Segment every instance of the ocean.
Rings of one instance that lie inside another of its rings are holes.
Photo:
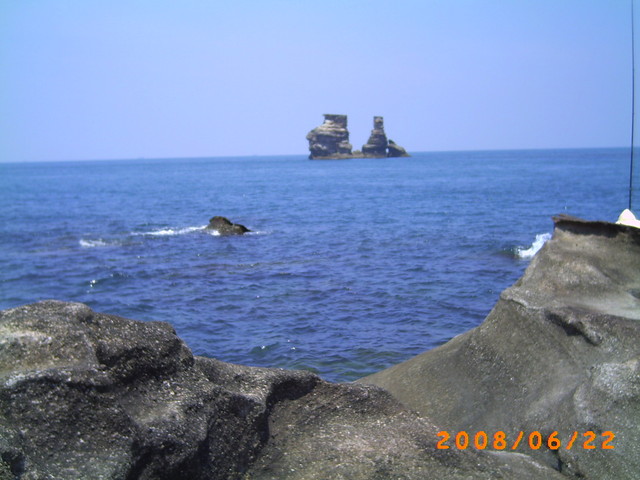
[[[519,279],[534,253],[552,233],[554,214],[568,214],[591,220],[615,221],[628,202],[629,149],[599,149],[418,153],[409,158],[312,161],[300,156],[56,162],[0,164],[0,309],[48,299],[83,302],[95,310],[139,320],[169,321],[195,354],[247,365],[307,369],[330,381],[350,381],[398,363],[441,344],[481,323],[504,289]],[[220,214],[253,230],[244,236],[222,237],[204,229],[210,217]]]

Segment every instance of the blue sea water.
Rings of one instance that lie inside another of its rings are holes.
[[[493,307],[501,291],[515,282],[527,266],[531,256],[553,230],[551,215],[565,213],[588,219],[614,221],[627,204],[628,150],[620,149],[418,153],[410,158],[311,162],[303,156],[219,158],[0,164],[0,309],[51,298],[86,303],[95,310],[141,320],[169,321],[195,353],[241,364],[308,369],[332,381],[349,381],[390,366],[436,346],[479,324]],[[213,215],[224,215],[254,231],[239,237],[216,236],[203,229]]]

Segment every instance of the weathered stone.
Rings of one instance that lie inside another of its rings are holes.
[[[541,432],[546,441],[540,449],[528,448],[526,438],[518,450],[572,478],[591,479],[640,479],[640,229],[603,222],[588,222],[567,217],[556,217],[554,236],[534,258],[521,280],[502,293],[496,306],[481,325],[438,348],[361,380],[387,389],[398,399],[450,432],[504,431],[512,444],[520,433]],[[556,450],[547,448],[546,438],[557,431],[563,446]],[[582,448],[588,431],[596,432],[595,449]],[[614,432],[613,451],[601,448],[609,436],[607,432]],[[579,432],[575,445],[567,448],[574,432]]]
[[[241,235],[245,233],[251,231],[243,225],[233,223],[228,219],[224,217],[220,216],[215,216],[210,219],[206,229],[215,230],[221,235]]]
[[[47,301],[0,312],[0,472],[9,478],[34,479],[186,480],[225,479],[451,479],[559,479],[563,476],[521,454],[436,448],[438,428],[427,418],[417,416],[379,387],[353,384],[331,384],[308,372],[246,367],[193,356],[168,323],[134,321],[95,312],[81,304]]]
[[[374,158],[382,158],[387,156],[387,147],[388,141],[384,129],[383,117],[379,116],[374,116],[373,123],[374,121],[374,127],[366,144],[363,145],[362,149],[362,153],[366,156]]]
[[[394,142],[393,140],[389,139],[389,141],[387,147],[388,150],[387,155],[389,157],[408,157],[410,156],[404,148]]]
[[[347,115],[325,114],[325,119],[322,125],[311,130],[306,137],[309,142],[310,159],[329,159],[352,158],[352,146],[349,142],[349,132],[347,128]]]
[[[374,128],[368,141],[361,150],[352,151],[352,146],[349,142],[349,132],[347,128],[347,115],[341,115],[325,114],[325,120],[323,124],[309,132],[306,137],[309,142],[310,159],[337,159],[362,158],[408,157],[406,150],[393,142],[387,140],[383,124],[383,117],[374,116]]]

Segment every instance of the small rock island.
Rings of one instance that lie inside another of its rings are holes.
[[[352,151],[352,146],[349,142],[349,132],[347,128],[347,115],[331,114],[325,114],[324,123],[310,131],[305,138],[309,141],[309,148],[310,152],[309,159],[334,159],[367,158],[406,157],[410,156],[405,149],[392,140],[388,140],[384,130],[383,116],[374,116],[374,127],[368,140],[361,150]]]
[[[217,231],[219,235],[223,236],[232,235],[244,235],[242,234],[252,231],[243,225],[231,222],[228,218],[220,216],[214,216],[209,220],[209,224],[205,228],[208,230],[212,230]]]

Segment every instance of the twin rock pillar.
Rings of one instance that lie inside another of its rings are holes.
[[[387,139],[384,129],[383,116],[374,116],[374,127],[366,144],[362,146],[362,151],[352,151],[352,146],[349,142],[349,133],[347,127],[347,115],[325,114],[325,119],[323,124],[309,132],[306,137],[309,142],[310,159],[331,159],[364,158],[405,157],[409,156],[404,148]]]

